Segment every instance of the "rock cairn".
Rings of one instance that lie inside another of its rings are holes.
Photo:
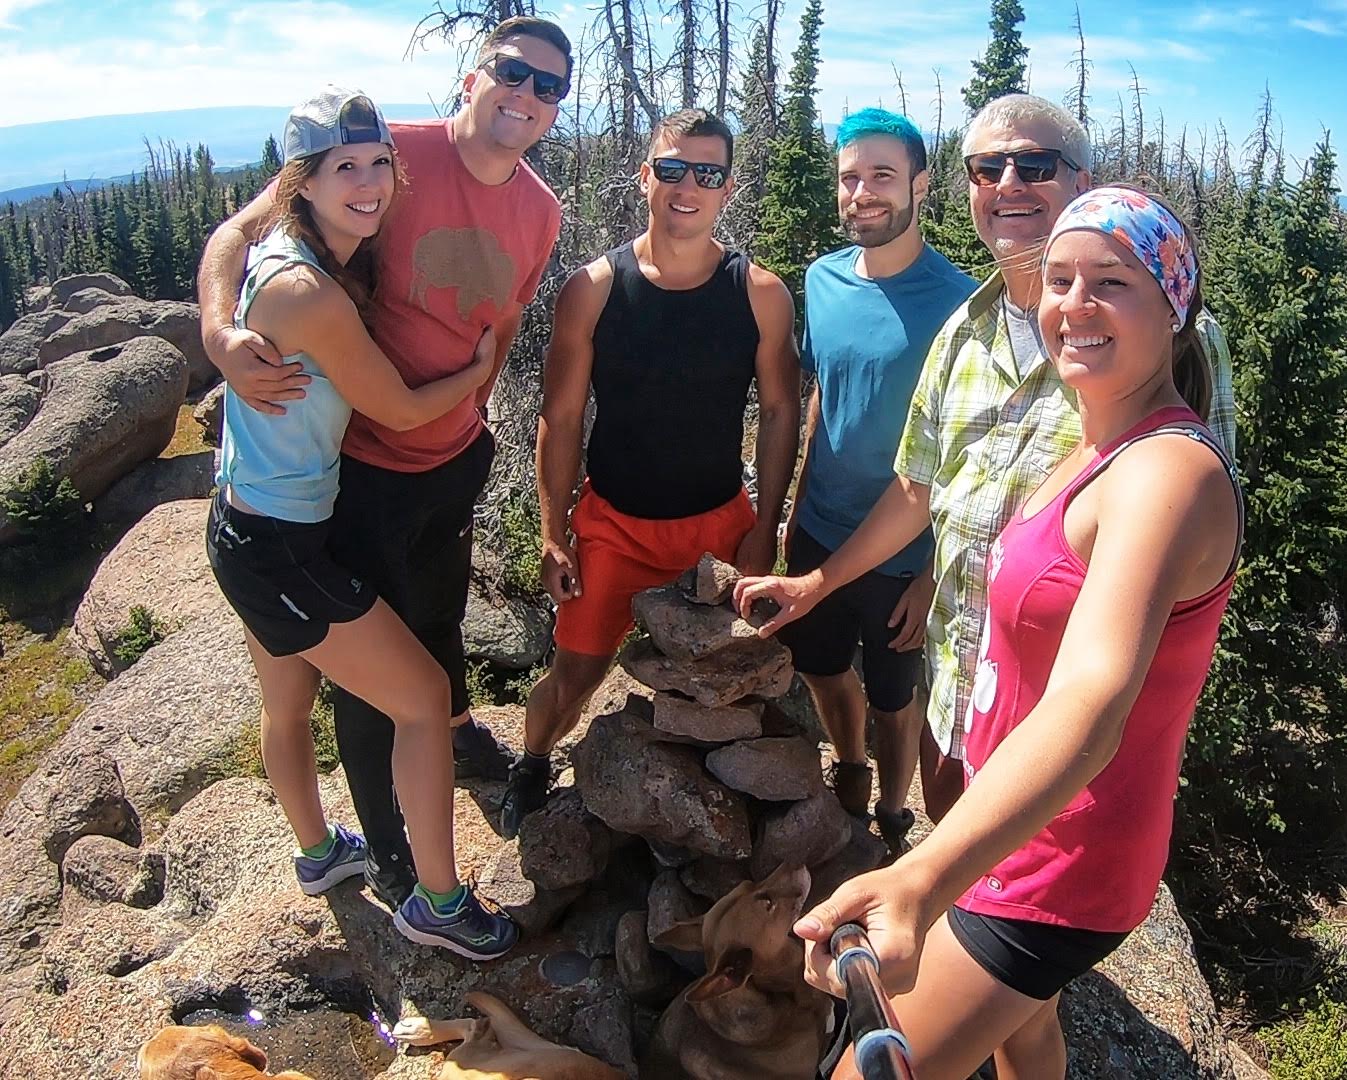
[[[794,675],[788,650],[776,640],[757,637],[763,617],[740,618],[729,602],[738,572],[708,554],[675,584],[646,591],[633,600],[634,615],[647,636],[628,642],[618,662],[636,685],[618,710],[595,718],[570,755],[574,781],[527,821],[520,837],[519,871],[536,886],[523,920],[546,926],[548,913],[532,911],[545,895],[548,907],[570,903],[613,859],[649,868],[644,910],[627,911],[617,928],[616,963],[625,989],[636,1002],[659,1003],[677,988],[676,968],[650,944],[676,921],[698,915],[742,880],[763,878],[783,862],[807,865],[817,882],[816,895],[823,895],[840,881],[879,863],[884,845],[848,815],[824,783],[819,748],[773,702],[788,690]],[[596,840],[596,826],[611,838]]]

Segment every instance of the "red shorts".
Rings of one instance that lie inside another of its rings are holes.
[[[756,514],[745,490],[723,505],[705,513],[682,518],[662,520],[639,518],[621,513],[591,489],[587,480],[571,518],[583,594],[559,604],[554,635],[557,647],[588,656],[613,656],[633,624],[631,601],[638,592],[670,582],[708,551],[725,561],[734,561],[740,543],[756,522]]]

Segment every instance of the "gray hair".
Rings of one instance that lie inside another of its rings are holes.
[[[1027,94],[1009,94],[992,100],[975,115],[964,136],[962,150],[965,157],[975,152],[975,138],[983,127],[993,125],[1013,127],[1021,123],[1032,123],[1044,126],[1056,132],[1058,145],[1050,148],[1059,150],[1084,170],[1091,171],[1093,166],[1088,134],[1076,118],[1060,106],[1044,98]]]

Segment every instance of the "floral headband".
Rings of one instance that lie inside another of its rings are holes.
[[[1197,262],[1183,226],[1168,209],[1142,192],[1123,187],[1100,187],[1076,197],[1059,217],[1048,239],[1045,254],[1057,237],[1068,231],[1085,230],[1106,234],[1123,244],[1154,277],[1177,316],[1179,325],[1185,324],[1194,296],[1197,280]]]

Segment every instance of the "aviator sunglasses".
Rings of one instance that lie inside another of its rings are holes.
[[[690,168],[693,172],[695,183],[700,187],[708,189],[718,189],[724,187],[729,173],[729,166],[712,163],[696,162],[688,162],[675,158],[660,157],[652,160],[651,167],[656,178],[660,183],[678,184]]]
[[[1021,150],[1006,152],[985,152],[968,155],[964,160],[969,179],[978,186],[993,186],[999,183],[1008,162],[1012,164],[1020,181],[1027,184],[1043,183],[1052,180],[1057,174],[1059,163],[1064,163],[1073,170],[1080,171],[1080,167],[1059,150],[1043,148],[1029,148]]]
[[[512,88],[522,86],[531,76],[533,80],[533,95],[540,101],[547,104],[556,104],[566,96],[570,88],[569,80],[564,76],[536,68],[521,59],[503,54],[495,54],[482,63],[480,67],[491,65],[493,76],[497,82]]]

